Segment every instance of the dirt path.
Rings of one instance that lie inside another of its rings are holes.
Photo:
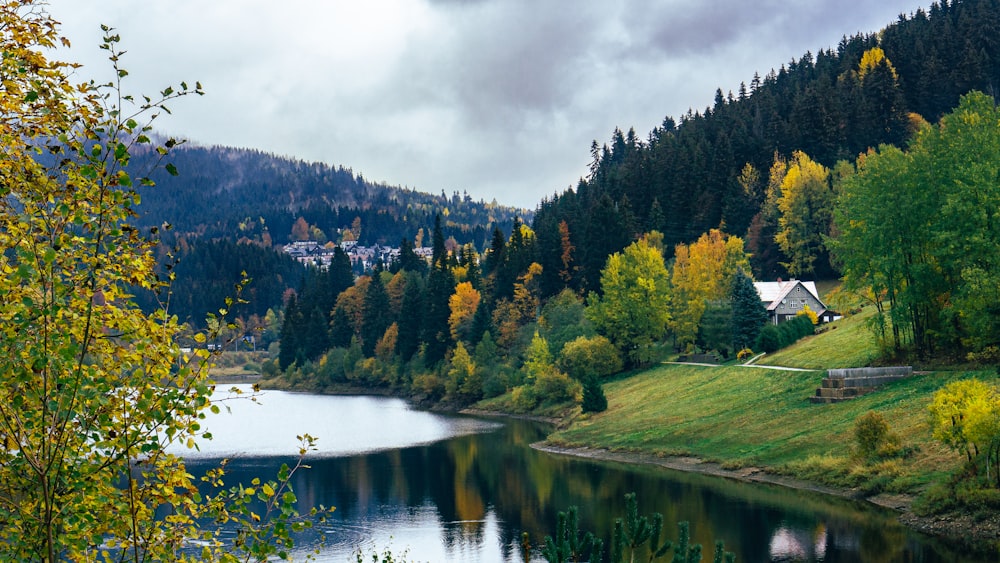
[[[675,365],[713,367],[739,367],[748,368],[767,369],[784,371],[805,372],[816,372],[823,371],[825,370],[816,369],[798,368],[778,366],[759,365],[753,364],[738,364],[728,365],[692,362],[684,362],[666,361],[662,364]]]

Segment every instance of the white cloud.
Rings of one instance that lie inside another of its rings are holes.
[[[98,48],[100,22],[112,25],[122,34],[131,89],[150,93],[182,80],[203,82],[207,96],[178,103],[162,128],[198,142],[251,147],[294,157],[350,167],[369,179],[433,192],[467,190],[473,197],[532,207],[542,198],[569,187],[586,171],[591,140],[606,141],[614,127],[635,127],[641,138],[665,118],[710,105],[717,87],[727,91],[807,51],[836,46],[841,36],[877,30],[918,7],[909,1],[813,0],[790,4],[776,0],[680,2],[621,1],[541,2],[522,0],[368,0],[361,2],[318,0],[215,0],[210,1],[52,0],[49,7],[75,45],[68,58],[85,63],[87,71],[108,75]]]

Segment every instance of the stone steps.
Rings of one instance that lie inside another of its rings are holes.
[[[821,387],[817,388],[815,395],[809,398],[811,402],[826,404],[848,400],[876,391],[880,387],[887,384],[912,375],[912,367],[908,366],[900,367],[835,369],[828,370],[827,375],[821,382]]]

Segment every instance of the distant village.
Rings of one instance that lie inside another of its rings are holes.
[[[338,244],[332,242],[322,245],[315,241],[296,241],[284,246],[283,250],[299,262],[308,266],[328,267],[333,259],[335,249],[339,246],[350,259],[353,271],[357,274],[371,271],[377,264],[386,268],[399,258],[400,248],[379,245],[369,246],[358,245],[356,241],[344,241]],[[414,253],[430,263],[433,251],[431,247],[414,248]]]

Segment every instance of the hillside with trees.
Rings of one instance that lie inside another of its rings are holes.
[[[765,316],[749,282],[785,276],[845,277],[845,313],[871,303],[879,312],[872,319],[883,354],[926,357],[946,349],[951,358],[992,358],[998,345],[995,318],[997,263],[997,126],[993,108],[1000,77],[1000,54],[991,35],[999,26],[996,0],[943,2],[904,18],[880,33],[845,37],[837,48],[803,56],[728,96],[719,92],[715,106],[675,121],[668,118],[644,140],[617,129],[609,146],[592,145],[592,172],[573,189],[542,201],[531,225],[515,223],[509,235],[497,228],[483,253],[474,244],[447,250],[441,220],[433,228],[431,264],[412,259],[359,279],[335,298],[306,285],[282,317],[281,356],[265,370],[292,385],[384,387],[432,402],[463,404],[496,396],[510,410],[523,411],[584,402],[601,410],[601,377],[678,353],[710,353],[724,359],[765,349],[774,350],[812,333],[815,314],[764,331]],[[929,86],[924,76],[940,60],[949,61],[947,84]],[[965,64],[970,38],[978,38],[975,65]],[[949,223],[929,223],[942,211]],[[961,154],[949,156],[945,147],[962,147]]]
[[[959,0],[933,3],[928,11],[921,9],[877,33],[846,36],[836,47],[802,55],[761,76],[757,73],[734,91],[717,90],[714,105],[676,118],[668,117],[644,138],[633,130],[615,130],[608,144],[592,144],[590,173],[575,188],[542,201],[533,224],[542,248],[543,286],[550,295],[558,289],[558,226],[565,221],[570,241],[579,253],[569,283],[575,289],[597,290],[599,273],[607,256],[624,248],[641,233],[659,229],[669,250],[679,243],[688,243],[714,228],[746,238],[755,274],[764,280],[792,274],[836,278],[837,267],[829,261],[819,240],[829,224],[829,195],[808,205],[820,209],[819,217],[801,213],[794,217],[778,209],[785,168],[808,161],[835,171],[837,161],[852,161],[869,148],[885,144],[903,147],[922,121],[933,123],[956,106],[961,96],[975,89],[996,97],[1000,91],[1000,44],[995,39],[1000,28],[1000,4],[994,0]],[[814,243],[782,244],[776,234],[800,228],[813,229]],[[784,221],[812,219],[816,225],[783,225]],[[816,178],[821,187],[830,178]]]
[[[136,175],[152,168],[151,184],[136,187],[140,198],[133,225],[158,229],[160,274],[172,277],[169,297],[162,288],[159,295],[137,289],[137,300],[146,311],[164,303],[184,321],[202,327],[206,313],[215,312],[246,274],[249,282],[239,301],[230,310],[248,327],[263,330],[266,311],[279,311],[286,305],[286,292],[300,290],[307,270],[280,249],[290,242],[311,240],[323,245],[349,241],[364,246],[398,247],[405,238],[412,245],[427,245],[436,215],[445,217],[440,226],[443,236],[454,245],[471,244],[480,250],[488,243],[495,227],[509,232],[516,220],[530,220],[533,213],[492,202],[475,201],[466,193],[434,195],[368,181],[350,169],[284,158],[254,150],[179,144],[172,146],[164,167],[157,150],[139,146],[128,167]]]
[[[268,246],[306,239],[338,242],[347,236],[361,244],[398,245],[402,238],[414,238],[420,230],[429,233],[436,215],[440,214],[446,218],[442,226],[446,237],[453,237],[460,243],[473,242],[480,246],[490,237],[493,224],[509,231],[514,218],[531,219],[530,211],[501,205],[496,202],[475,201],[467,194],[435,195],[369,181],[349,168],[299,161],[253,150],[224,147],[207,147],[179,144],[171,151],[168,168],[155,170],[151,177],[156,186],[140,187],[141,202],[137,223],[142,226],[158,226],[165,222],[172,225],[172,232],[165,235],[169,241],[177,236],[254,241]],[[133,167],[144,171],[158,155],[151,150],[134,157]],[[305,230],[295,228],[300,219],[304,220]]]

